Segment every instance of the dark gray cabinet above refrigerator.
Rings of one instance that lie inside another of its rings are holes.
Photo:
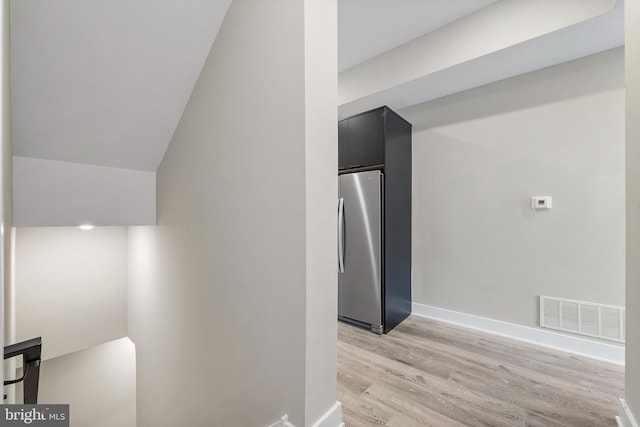
[[[352,117],[339,122],[339,169],[347,169],[377,165],[381,165],[384,163],[385,121],[386,112],[384,107],[361,114]]]
[[[382,273],[382,282],[378,297],[381,302],[381,315],[384,333],[389,332],[411,313],[411,144],[411,124],[385,106],[350,117],[338,122],[339,138],[339,174],[343,175],[369,170],[379,170],[383,176],[381,210],[382,261],[380,266]],[[345,320],[364,326],[372,322],[365,320],[343,316]],[[339,294],[350,293],[350,289],[340,289]],[[340,301],[341,309],[346,312],[345,301]],[[349,282],[343,280],[339,286],[349,286]],[[364,301],[371,296],[362,296]]]

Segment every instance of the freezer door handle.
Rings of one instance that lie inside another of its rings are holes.
[[[344,198],[340,198],[338,205],[338,268],[340,273],[344,273],[344,246],[345,240],[344,231]]]

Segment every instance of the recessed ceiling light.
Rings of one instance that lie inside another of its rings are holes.
[[[82,230],[91,230],[95,227],[93,225],[87,224],[83,224],[85,225],[81,225],[78,227]]]

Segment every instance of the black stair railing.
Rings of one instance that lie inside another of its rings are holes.
[[[5,386],[18,383],[24,381],[23,390],[23,404],[37,404],[41,356],[42,341],[41,337],[32,339],[4,347],[4,360],[14,357],[22,356],[23,360],[23,376],[17,379],[4,381]]]

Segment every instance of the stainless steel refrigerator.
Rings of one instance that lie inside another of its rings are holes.
[[[369,328],[378,334],[383,332],[383,233],[383,225],[384,175],[378,170],[362,172],[339,175],[338,231],[338,315],[341,320]]]

